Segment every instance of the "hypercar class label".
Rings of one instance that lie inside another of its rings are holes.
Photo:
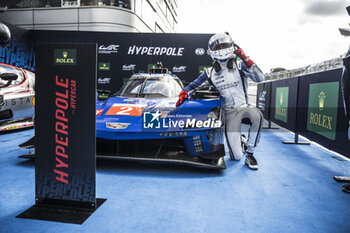
[[[145,106],[146,105],[130,104],[113,104],[113,106],[109,109],[105,115],[115,115],[134,116],[141,116],[142,114],[143,109]]]
[[[56,121],[55,126],[55,156],[56,164],[53,170],[56,175],[56,180],[68,184],[69,182],[69,174],[68,170],[69,154],[68,155],[67,150],[69,143],[69,120],[67,117],[67,111],[69,107],[69,80],[66,78],[60,78],[56,74],[56,93],[55,106],[56,104],[55,117]]]

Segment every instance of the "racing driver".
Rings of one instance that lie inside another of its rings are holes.
[[[248,137],[246,152],[246,158],[245,163],[249,168],[255,170],[259,168],[256,160],[253,155],[255,148],[259,141],[263,118],[261,112],[256,108],[248,104],[247,87],[247,80],[249,78],[256,82],[260,82],[264,80],[264,76],[262,72],[254,62],[250,58],[246,56],[242,49],[234,43],[231,37],[228,33],[220,33],[212,36],[209,41],[208,46],[209,55],[213,58],[213,66],[205,70],[201,75],[182,90],[178,100],[176,106],[180,105],[184,100],[188,99],[188,92],[207,82],[216,88],[219,92],[224,101],[225,119],[225,135],[226,139],[225,148],[225,154],[230,156],[231,160],[240,160],[243,155],[241,140],[241,123],[243,119],[248,118],[251,124]],[[238,56],[241,60],[241,62],[236,61]]]

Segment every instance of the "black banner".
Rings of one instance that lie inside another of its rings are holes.
[[[35,120],[35,140],[36,202],[40,203],[65,201],[75,202],[80,205],[94,208],[96,203],[95,192],[95,174],[96,170],[95,149],[95,140],[96,62],[96,44],[58,44],[54,45],[39,45],[35,48],[37,53],[36,62],[36,97]]]
[[[279,80],[272,82],[271,101],[271,121],[287,129],[295,132],[296,128],[297,100],[298,78],[290,78]]]
[[[270,81],[266,82],[263,82],[258,84],[257,87],[257,93],[256,106],[262,113],[264,117],[264,119],[269,120],[270,120],[271,111],[271,92],[272,82]]]
[[[341,87],[342,69],[338,69],[302,76],[300,79],[300,88],[297,121],[298,119],[298,131],[304,136],[330,149],[338,152],[350,158],[350,144],[347,131],[348,127],[348,122],[345,115],[343,99],[341,93]]]
[[[173,73],[186,82],[193,81],[206,67],[211,66],[211,58],[207,53],[208,41],[212,34],[188,34],[146,33],[97,32],[78,32],[56,31],[32,31],[32,39],[38,43],[98,43],[98,69],[97,83],[98,89],[108,90],[114,93],[130,78],[132,74],[142,71],[147,72],[148,69],[160,62]]]

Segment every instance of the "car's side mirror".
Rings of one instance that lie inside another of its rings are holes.
[[[0,76],[0,78],[6,81],[13,81],[17,80],[18,76],[17,74],[11,73],[2,73]]]

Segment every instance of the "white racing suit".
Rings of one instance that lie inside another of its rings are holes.
[[[224,102],[225,116],[225,134],[226,138],[225,149],[225,153],[232,155],[230,156],[236,160],[241,159],[243,155],[241,143],[241,125],[242,119],[247,118],[251,121],[251,126],[249,132],[247,145],[248,147],[247,151],[253,153],[259,141],[263,118],[261,112],[256,108],[248,104],[247,85],[247,78],[251,78],[254,82],[260,82],[264,80],[264,76],[261,70],[255,64],[248,69],[242,61],[240,69],[235,62],[233,65],[233,69],[229,69],[224,65],[218,73],[212,68],[206,69],[199,77],[183,89],[188,92],[196,88],[207,81],[217,89],[222,97]]]

